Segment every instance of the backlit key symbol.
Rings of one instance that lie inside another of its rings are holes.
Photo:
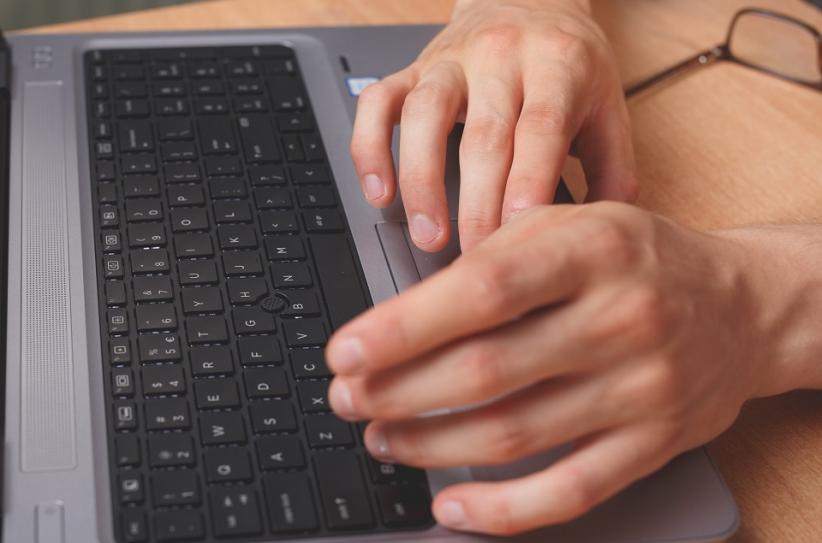
[[[116,217],[116,213],[112,211],[108,211],[103,213],[103,219],[106,220],[114,220]]]
[[[325,405],[324,398],[322,397],[313,397],[312,400],[312,405]]]
[[[214,424],[211,428],[211,433],[213,437],[221,437],[224,435],[225,431],[224,427],[215,425]]]
[[[105,236],[105,244],[108,245],[116,245],[119,243],[118,236],[113,234],[111,234]]]
[[[126,388],[130,386],[130,379],[128,375],[124,374],[120,374],[115,377],[115,385],[119,388]]]
[[[139,489],[139,481],[136,479],[125,479],[122,484],[123,490],[127,492],[133,492]]]
[[[106,264],[107,270],[111,272],[115,272],[120,270],[120,262],[116,260],[110,260],[106,262]]]
[[[117,411],[118,421],[125,422],[132,421],[134,417],[134,413],[131,406],[119,406]]]
[[[116,345],[118,346],[114,346],[113,351],[114,354],[119,355],[123,355],[127,353],[127,347],[122,345]]]
[[[112,324],[117,325],[123,325],[125,322],[125,317],[121,315],[114,315],[116,316],[112,316],[111,320]]]

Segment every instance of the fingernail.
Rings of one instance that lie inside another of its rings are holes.
[[[335,379],[329,391],[329,401],[333,410],[338,414],[349,419],[355,415],[350,387],[345,382],[340,379]]]
[[[385,193],[385,185],[381,179],[375,174],[366,174],[363,179],[364,192],[368,200],[375,200],[381,198]]]
[[[440,229],[438,225],[429,217],[422,213],[416,213],[411,217],[410,224],[410,230],[413,240],[418,243],[426,244],[431,242],[439,235]]]
[[[384,430],[373,422],[369,427],[365,435],[365,444],[370,453],[376,458],[383,461],[393,462],[390,452],[390,450]]]
[[[363,347],[360,339],[349,337],[340,340],[332,345],[332,349],[327,354],[328,359],[327,361],[333,371],[344,374],[357,372],[364,365],[363,356]]]
[[[442,503],[436,508],[435,513],[436,518],[439,524],[451,528],[464,529],[467,525],[466,515],[463,507],[461,503],[457,501],[450,500]]]

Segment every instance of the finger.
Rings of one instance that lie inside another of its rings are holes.
[[[363,92],[358,99],[356,116],[351,141],[351,153],[364,195],[371,204],[377,207],[385,207],[393,201],[396,191],[396,182],[395,167],[391,150],[393,129],[399,120],[403,102],[416,80],[415,71],[406,69],[369,86]]]
[[[576,142],[576,147],[583,166],[589,189],[586,200],[600,200],[607,199],[631,202],[636,199],[638,190],[629,118],[621,96],[601,108],[588,125],[582,128]]]
[[[400,150],[400,189],[408,220],[411,237],[418,247],[427,251],[435,251],[441,249],[447,241],[449,233],[449,223],[444,178],[447,138],[465,101],[465,82],[461,67],[454,63],[443,62],[433,66],[409,93],[402,108]]]
[[[561,378],[543,382],[493,403],[474,409],[453,414],[423,417],[390,422],[380,421],[371,423],[365,432],[365,443],[372,455],[383,461],[432,468],[472,465],[483,465],[507,463],[562,444],[614,425],[623,414],[601,400],[609,377]]]
[[[433,505],[434,514],[439,524],[458,530],[503,535],[509,535],[570,520],[584,513],[636,480],[660,468],[673,454],[673,449],[645,427],[637,426],[612,430],[594,438],[546,470],[524,477],[501,482],[471,482],[448,487],[438,494]]]
[[[520,316],[537,307],[557,302],[572,295],[580,288],[591,268],[581,250],[585,236],[582,229],[558,227],[547,233],[534,234],[527,251],[522,248],[523,243],[511,244],[490,252],[486,243],[480,258],[467,256],[396,297],[381,304],[350,322],[337,332],[328,343],[326,355],[330,368],[337,374],[350,374],[375,371],[394,366],[463,336],[491,328]],[[544,221],[535,216],[533,221],[517,221],[516,228],[526,230],[545,225]],[[558,215],[569,215],[576,211],[573,205],[550,210]]]
[[[458,221],[461,247],[463,252],[468,251],[499,227],[503,196],[512,158],[514,129],[522,100],[519,76],[515,70],[495,65],[493,72],[483,68],[470,74],[468,78],[469,97],[466,119],[460,146],[460,191]]]
[[[575,96],[579,87],[568,73],[542,71],[525,79],[525,95],[522,110],[517,123],[513,160],[506,186],[502,211],[503,224],[521,211],[537,205],[551,203],[578,123],[575,111]]]
[[[339,416],[351,420],[394,420],[414,417],[422,413],[478,403],[507,394],[552,377],[587,371],[603,362],[614,363],[624,357],[644,354],[628,334],[622,333],[623,324],[629,317],[631,301],[625,302],[620,292],[605,292],[595,296],[584,296],[573,304],[543,310],[486,333],[453,343],[406,364],[366,376],[336,377],[330,387],[328,396],[331,406]]]

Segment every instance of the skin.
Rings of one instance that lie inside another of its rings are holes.
[[[732,423],[744,401],[801,387],[822,388],[820,317],[822,310],[820,226],[762,227],[700,233],[626,204],[604,202],[580,206],[540,206],[523,213],[438,274],[360,316],[339,330],[327,347],[327,361],[336,375],[328,394],[336,414],[349,420],[371,420],[364,438],[372,456],[422,468],[506,463],[567,442],[573,444],[572,453],[543,471],[510,481],[468,483],[451,486],[437,495],[432,508],[439,523],[458,530],[507,535],[574,518],[678,455],[715,437]],[[424,412],[466,406],[459,412],[417,417]]]
[[[465,122],[460,148],[461,183],[458,216],[460,243],[466,252],[521,210],[551,202],[566,158],[572,146],[582,162],[589,184],[589,199],[634,200],[637,190],[629,122],[619,78],[608,42],[590,16],[586,0],[458,0],[451,21],[410,66],[365,89],[360,99],[350,148],[366,199],[376,207],[387,207],[396,197],[398,178],[412,238],[418,247],[429,252],[444,248],[450,234],[444,180],[446,140],[456,121]],[[400,163],[397,177],[391,151],[392,127],[400,122]]]

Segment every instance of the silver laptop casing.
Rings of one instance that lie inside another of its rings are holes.
[[[348,151],[356,100],[346,82],[349,77],[381,77],[409,63],[438,29],[430,26],[399,26],[214,32],[11,36],[13,67],[10,186],[9,282],[3,489],[3,542],[73,543],[113,542],[105,413],[110,407],[103,390],[90,177],[82,55],[88,49],[283,43],[295,48],[372,297],[378,303],[449,262],[457,251],[455,243],[442,255],[426,255],[408,246],[400,203],[384,211],[374,210],[363,201]],[[522,542],[671,542],[723,540],[737,528],[738,516],[733,499],[706,453],[701,448],[679,457],[658,473],[634,485],[579,520],[510,539]],[[432,491],[472,478],[499,479],[545,466],[562,453],[560,449],[504,468],[429,470]],[[497,539],[458,534],[436,527],[426,531],[372,536],[341,536],[333,542],[471,542]],[[451,210],[456,209],[457,165],[452,159],[447,170]],[[346,73],[339,56],[345,56],[351,71]],[[330,541],[326,538],[299,541]]]

